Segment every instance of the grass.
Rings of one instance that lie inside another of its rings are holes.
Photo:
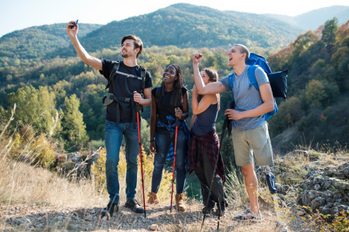
[[[78,179],[72,175],[68,178],[49,170],[49,166],[43,168],[39,162],[31,162],[42,150],[32,147],[31,144],[37,144],[39,140],[46,144],[51,143],[43,136],[27,140],[27,144],[15,145],[24,140],[21,136],[14,139],[10,136],[4,138],[3,132],[0,136],[0,206],[2,211],[0,215],[0,230],[4,229],[7,225],[3,216],[19,205],[23,205],[27,207],[50,208],[79,208],[88,209],[94,206],[103,207],[108,201],[108,195],[105,189],[105,177],[103,168],[105,161],[105,149],[100,150],[101,161],[95,165],[94,179],[82,178]],[[221,231],[274,231],[275,216],[270,212],[274,212],[272,199],[265,185],[261,183],[259,194],[264,201],[263,212],[266,218],[264,223],[252,225],[232,226],[232,217],[243,209],[248,203],[245,187],[234,171],[227,175],[228,180],[225,184],[229,205],[226,217],[222,218]],[[326,153],[318,151],[310,151],[316,158],[316,162],[312,162],[307,155],[297,155],[284,157],[282,162],[277,161],[275,166],[282,172],[276,174],[277,182],[283,185],[294,185],[304,181],[304,177],[307,173],[303,166],[307,165],[336,166],[349,160],[347,150],[335,150],[328,149]],[[189,212],[172,214],[174,226],[167,227],[174,231],[199,231],[201,226],[200,218],[196,217],[195,222],[187,219],[201,215],[202,204],[196,198],[201,199],[200,185],[194,174],[187,179],[188,205]],[[172,173],[166,172],[161,183],[159,195],[161,200],[161,204],[169,205]],[[154,157],[143,155],[145,193],[150,191]],[[123,151],[121,152],[119,165],[120,201],[125,201],[125,182],[126,162]],[[58,223],[47,216],[47,224],[45,229],[49,231],[56,231],[61,229],[76,230],[67,218]],[[313,227],[325,231],[332,225],[318,215],[303,220]],[[300,218],[290,219],[288,207],[281,207],[280,211],[291,227],[296,228],[295,224],[299,223]],[[142,186],[140,180],[140,163],[139,166],[139,178],[136,197],[142,205]],[[339,216],[334,218],[339,228],[346,228],[347,219]],[[213,219],[208,219],[206,229],[215,230],[217,222]],[[13,159],[13,157],[21,157],[17,154],[27,155],[25,160]],[[15,232],[25,228],[11,227]],[[128,214],[123,214],[127,218]],[[159,218],[159,223],[163,223]],[[101,143],[99,140],[96,144]]]
[[[86,205],[86,199],[89,199],[89,204],[99,204],[104,197],[100,195],[96,192],[90,180],[84,179],[77,181],[70,181],[40,167],[32,166],[28,164],[7,159],[0,162],[0,199],[1,203],[10,205],[17,204],[33,204],[40,205],[47,204],[59,206],[82,206]]]

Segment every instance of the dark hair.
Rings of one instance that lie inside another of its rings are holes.
[[[172,94],[171,97],[170,104],[176,107],[182,106],[183,102],[182,89],[184,87],[183,80],[183,76],[181,68],[178,65],[174,64],[170,64],[166,66],[165,71],[168,67],[172,66],[175,68],[176,72],[176,77],[178,77],[177,80],[174,81]],[[161,84],[161,88],[159,88],[159,92],[161,93],[157,93],[157,95],[159,99],[163,97],[165,92],[165,84],[163,81]]]
[[[208,68],[205,68],[201,71],[203,71],[208,75],[210,83],[211,82],[217,82],[219,77],[218,76],[218,72],[217,74],[216,70]],[[218,111],[220,107],[220,96],[219,93],[217,98],[218,104]],[[198,95],[198,102],[202,101],[200,100],[205,96],[203,95]]]
[[[127,35],[122,38],[121,45],[122,47],[122,43],[123,44],[125,40],[130,39],[134,41],[134,49],[140,48],[139,52],[138,52],[136,57],[138,58],[141,53],[142,53],[143,45],[142,40],[138,37],[134,35]]]
[[[237,46],[241,49],[239,49],[241,54],[242,53],[246,53],[245,62],[246,63],[249,58],[250,54],[249,49],[244,45],[240,44],[236,44],[233,46]]]
[[[201,71],[205,71],[209,78],[209,81],[212,82],[217,82],[218,80],[218,73],[213,69],[207,68],[205,68]]]

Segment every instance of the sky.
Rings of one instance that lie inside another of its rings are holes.
[[[242,0],[238,1],[218,0],[129,0],[125,1],[115,0],[22,0],[0,0],[0,37],[13,31],[22,29],[33,26],[38,26],[57,23],[64,23],[78,19],[82,23],[106,24],[115,20],[122,20],[131,17],[153,12],[161,8],[164,8],[176,3],[186,3],[208,7],[223,11],[229,10],[252,13],[262,14],[266,13],[288,15],[289,16],[296,16],[312,10],[335,5],[349,6],[349,0],[318,0],[314,1],[306,0]]]

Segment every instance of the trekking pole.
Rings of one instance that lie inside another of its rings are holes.
[[[229,120],[227,117],[228,122],[227,123],[228,131],[228,135],[227,148],[225,158],[224,165],[226,164],[228,157],[228,151],[230,143],[229,142],[232,130],[232,120]],[[234,101],[231,101],[229,104],[230,109],[234,109],[235,103]]]
[[[143,195],[144,211],[144,215],[146,219],[146,209],[145,202],[144,185],[144,179],[143,170],[142,153],[141,141],[140,126],[140,118],[139,109],[139,105],[140,104],[136,103],[137,120],[138,134],[139,146],[140,160],[141,168],[142,186]]]
[[[175,169],[176,153],[177,142],[178,128],[178,120],[179,120],[177,116],[176,118],[176,122],[175,137],[174,152],[173,169],[172,183],[171,194],[170,213],[171,211],[172,213],[172,208],[173,192],[174,181]]]
[[[277,193],[277,190],[275,186],[275,179],[274,175],[271,171],[269,167],[270,166],[266,166],[266,179],[269,189],[270,193],[272,194],[273,198],[274,207],[276,212],[277,218],[277,222],[278,220],[276,227],[281,227],[281,231],[286,232],[284,231],[288,231],[287,229],[287,225],[283,224],[280,219],[280,215],[278,209],[278,202],[276,197]]]
[[[204,224],[204,223],[206,216],[208,204],[210,198],[213,182],[216,171],[218,161],[220,152],[218,152],[217,157],[215,161],[214,169],[213,172],[210,185],[208,196],[206,201],[205,210],[203,217],[201,228],[200,232],[201,231],[202,231]],[[227,126],[229,122],[229,120],[227,116],[225,116],[221,137],[220,145],[222,144],[224,135],[225,129]],[[220,201],[220,197],[219,199],[218,197],[219,205],[220,210],[221,210]],[[218,217],[218,221],[217,228],[219,228],[219,215]],[[223,189],[223,182],[222,184],[222,191]],[[222,193],[223,194],[224,194],[223,190]]]
[[[223,123],[223,128],[221,137],[220,146],[222,146],[223,139],[224,133],[226,126],[228,129],[228,133],[227,144],[226,153],[224,163],[223,177],[225,174],[225,169],[228,158],[228,154],[229,150],[230,140],[232,129],[232,122],[226,115],[225,120],[226,125],[225,128]],[[218,204],[220,212],[222,212],[221,200],[222,199],[218,198]],[[231,101],[229,105],[230,110],[231,109],[234,109],[235,103],[234,101]],[[220,215],[221,213],[218,214],[217,231],[219,230],[220,220]],[[224,197],[224,183],[222,179],[222,192],[223,196],[221,197]]]

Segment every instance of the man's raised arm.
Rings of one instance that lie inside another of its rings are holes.
[[[67,27],[66,31],[70,38],[72,42],[77,53],[83,62],[99,70],[102,70],[102,62],[100,59],[90,56],[87,52],[82,46],[79,41],[77,37],[78,29],[78,25],[76,24],[73,28],[69,28],[74,24],[74,21],[70,21],[67,26]]]
[[[203,56],[202,54],[198,53],[197,53],[193,55],[193,66],[194,76],[194,80],[198,94],[202,95],[211,94],[221,93],[225,91],[227,90],[221,82],[215,82],[208,84],[210,85],[205,85],[200,74],[199,68],[199,64]]]

